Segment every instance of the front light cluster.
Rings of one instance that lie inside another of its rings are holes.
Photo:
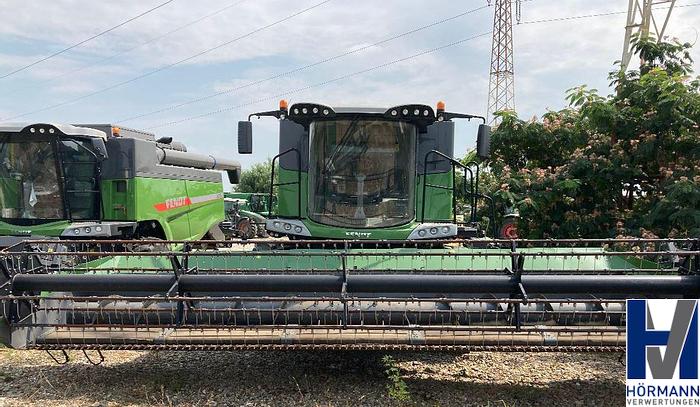
[[[429,109],[425,109],[421,110],[422,109],[414,108],[412,114],[416,117],[422,116],[427,117],[429,117],[431,113]],[[404,108],[401,112],[402,116],[409,116],[411,112],[406,108]],[[399,115],[399,111],[396,109],[392,109],[390,112],[391,116],[396,117]]]
[[[47,133],[51,134],[55,133],[55,132],[54,128],[50,128],[50,126],[48,129],[43,127],[32,127],[29,129],[30,133],[37,133],[37,132],[42,134]]]
[[[266,221],[266,227],[269,231],[281,233],[298,235],[303,236],[310,236],[310,233],[306,227],[302,222],[298,220],[286,219],[274,219]]]
[[[335,113],[332,108],[327,106],[312,104],[302,103],[304,104],[296,104],[291,107],[290,114],[297,117],[307,116],[322,117],[332,117]]]
[[[87,236],[91,235],[100,234],[104,231],[103,230],[102,226],[95,226],[94,228],[92,227],[81,227],[73,228],[73,234],[77,236]]]
[[[453,224],[421,224],[412,231],[408,238],[409,240],[426,239],[439,239],[456,236],[457,234],[457,226]]]

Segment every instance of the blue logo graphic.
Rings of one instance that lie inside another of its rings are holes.
[[[698,379],[698,300],[685,300],[662,300],[666,301],[676,301],[675,312],[671,314],[664,314],[664,317],[671,321],[670,330],[655,329],[650,306],[653,302],[645,300],[627,300],[627,379],[673,379],[677,370],[679,379]],[[647,377],[647,366],[652,376]]]

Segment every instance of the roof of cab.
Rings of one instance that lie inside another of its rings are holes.
[[[336,113],[349,113],[372,114],[384,114],[389,108],[373,107],[332,107]]]
[[[39,129],[46,128],[54,128],[63,134],[70,136],[74,136],[95,137],[105,139],[107,138],[106,132],[92,128],[76,126],[68,124],[50,123],[25,123],[0,123],[0,133],[18,133],[28,128],[31,130],[31,128]]]

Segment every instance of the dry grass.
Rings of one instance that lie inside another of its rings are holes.
[[[0,350],[0,405],[55,406],[87,406],[206,405],[282,406],[295,405],[316,406],[401,405],[387,396],[387,380],[382,362],[383,353],[365,352],[137,352],[106,352],[106,364],[96,367],[88,364],[80,352],[71,352],[72,362],[63,366],[56,365],[44,352]],[[393,357],[410,394],[410,404],[438,406],[603,405],[619,405],[624,403],[624,366],[618,361],[619,355],[589,354],[564,354],[482,353],[460,354],[432,353],[394,353]]]

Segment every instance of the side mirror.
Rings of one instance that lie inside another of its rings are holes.
[[[233,170],[227,170],[226,172],[230,183],[235,185],[240,183],[240,171],[236,169]]]
[[[162,137],[158,139],[157,138],[156,142],[162,144],[171,144],[173,140],[173,138],[171,137]]]
[[[476,148],[477,156],[482,159],[486,159],[490,157],[491,130],[490,126],[484,124],[480,124],[478,129],[477,138],[477,146]]]
[[[102,159],[107,159],[108,157],[107,149],[105,143],[105,141],[101,138],[91,138],[91,141],[92,147],[96,154]]]
[[[238,154],[252,154],[252,122],[248,121],[238,121]]]

